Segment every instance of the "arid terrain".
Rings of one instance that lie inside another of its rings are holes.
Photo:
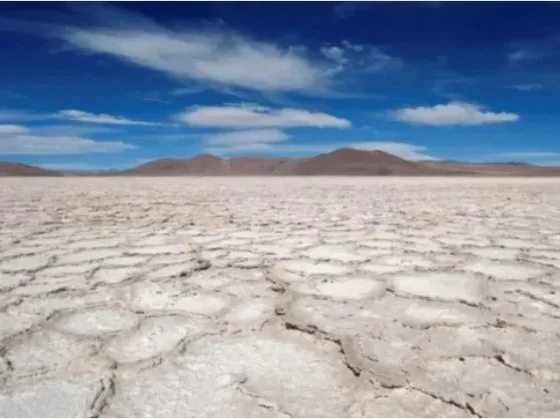
[[[560,417],[560,180],[551,178],[373,177],[257,177],[229,178],[141,177],[4,178],[0,183],[0,416],[173,417],[196,416],[271,417],[324,416]]]
[[[61,176],[62,174],[55,171],[49,170],[39,167],[20,163],[8,162],[0,162],[0,177],[7,176],[37,176],[41,177],[52,176]]]
[[[349,148],[343,148],[311,157],[288,159],[249,156],[245,157],[223,158],[209,154],[202,154],[187,158],[167,158],[150,161],[128,169],[89,172],[85,171],[75,172],[59,172],[19,163],[0,162],[0,176],[69,176],[73,175],[88,176],[440,176],[509,177],[560,177],[560,166],[542,166],[520,163],[480,163],[445,161],[410,161],[379,150],[368,151]]]

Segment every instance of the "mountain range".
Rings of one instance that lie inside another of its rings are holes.
[[[0,176],[155,176],[544,176],[560,176],[560,166],[538,166],[516,162],[502,163],[478,163],[451,161],[410,161],[379,150],[369,151],[346,148],[342,148],[333,151],[306,158],[293,159],[281,158],[248,157],[222,158],[209,154],[203,154],[185,159],[169,158],[154,160],[129,169],[98,172],[65,172],[52,170],[20,163],[0,162]]]

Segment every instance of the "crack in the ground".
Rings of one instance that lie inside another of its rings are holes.
[[[114,382],[115,378],[113,374],[111,376],[102,378],[100,381],[99,388],[94,396],[92,401],[89,407],[90,413],[90,417],[95,418],[99,418],[105,408],[108,404],[110,398],[114,396],[115,392],[115,386]]]
[[[355,377],[359,377],[362,372],[362,368],[354,352],[353,347],[349,339],[342,339],[335,337],[312,324],[300,325],[296,322],[290,321],[286,321],[284,324],[287,330],[294,330],[323,338],[334,343],[339,347],[339,351],[342,356],[344,365],[348,368]]]
[[[272,301],[273,313],[262,322],[264,314],[252,308],[238,315],[240,319],[231,330],[223,326],[225,317],[234,304],[208,317],[208,331],[225,338],[231,334],[247,334],[258,335],[276,330],[278,326],[315,336],[310,339],[299,337],[328,352],[336,362],[340,359],[358,382],[370,380],[379,394],[391,394],[397,388],[410,389],[408,360],[398,364],[383,362],[385,356],[369,357],[365,347],[360,348],[362,318],[356,320],[356,328],[351,327],[355,314],[333,315],[328,326],[317,320],[319,327],[306,321],[306,314],[300,318],[291,313],[291,307],[304,292],[298,293],[297,288],[320,279],[320,275],[293,272],[300,282],[279,276],[273,280],[268,277],[274,265],[288,261],[299,261],[303,253],[321,245],[343,247],[366,258],[358,263],[341,261],[336,254],[313,259],[302,258],[312,263],[331,260],[354,270],[353,276],[370,261],[387,268],[400,267],[399,271],[424,272],[432,270],[422,267],[423,261],[408,263],[384,260],[385,256],[392,254],[426,257],[438,269],[464,272],[460,268],[470,262],[509,260],[505,263],[522,265],[532,261],[534,266],[547,267],[547,273],[529,279],[531,290],[501,291],[501,282],[492,277],[489,289],[484,291],[490,298],[482,304],[474,304],[470,301],[452,302],[464,304],[489,312],[495,320],[482,320],[485,324],[471,324],[472,318],[482,319],[484,313],[465,314],[467,321],[459,327],[471,330],[484,330],[484,335],[501,336],[501,332],[531,332],[531,338],[538,339],[541,333],[554,334],[550,323],[559,318],[554,311],[539,304],[539,312],[520,320],[515,316],[528,305],[536,305],[536,300],[558,309],[560,305],[552,294],[559,269],[551,263],[557,260],[551,252],[550,258],[538,254],[542,251],[554,252],[553,243],[559,243],[560,235],[547,225],[545,217],[535,217],[524,207],[513,207],[519,202],[509,200],[508,205],[497,204],[505,195],[495,196],[484,187],[484,208],[477,202],[478,208],[466,210],[462,207],[465,199],[472,199],[472,194],[448,197],[434,211],[433,203],[420,209],[425,199],[423,191],[421,201],[409,198],[417,192],[408,186],[395,196],[407,197],[403,200],[379,199],[363,202],[379,208],[368,217],[357,216],[351,200],[369,199],[365,188],[353,184],[349,191],[341,189],[334,195],[325,187],[310,186],[303,188],[296,186],[294,193],[305,193],[305,198],[283,197],[270,193],[259,199],[247,198],[236,186],[217,197],[206,185],[200,189],[194,188],[192,201],[174,192],[173,199],[181,200],[170,204],[171,194],[163,188],[142,186],[142,200],[126,199],[139,191],[130,189],[126,193],[94,194],[81,188],[79,194],[65,188],[59,192],[64,199],[47,199],[57,188],[45,188],[50,193],[43,199],[30,198],[43,191],[34,191],[27,200],[34,205],[39,201],[46,217],[38,217],[39,227],[32,217],[37,211],[26,205],[19,188],[13,189],[14,197],[4,201],[0,208],[1,253],[0,262],[8,262],[3,268],[11,274],[31,273],[29,282],[3,288],[1,314],[9,319],[2,324],[2,344],[21,337],[23,342],[33,332],[51,328],[48,319],[61,313],[72,313],[74,309],[51,309],[55,307],[65,307],[76,298],[80,308],[111,307],[127,310],[129,297],[126,291],[131,284],[139,283],[139,298],[146,298],[146,309],[134,311],[142,314],[140,322],[151,315],[168,313],[158,305],[191,294],[193,286],[201,295],[206,288],[191,284],[188,278],[196,272],[210,268],[212,261],[218,275],[229,276],[228,266],[243,270],[257,269],[264,273],[264,281],[260,278],[253,282],[260,291],[264,282],[273,283],[262,293]],[[447,300],[418,296],[413,294],[404,297],[418,306],[440,305],[443,324],[428,325],[422,329],[401,323],[402,315],[370,308],[373,299],[339,301],[325,296],[314,296],[328,312],[330,304],[349,310],[357,304],[364,313],[372,310],[389,337],[392,331],[404,334],[398,338],[409,343],[419,333],[445,325]],[[507,349],[494,348],[492,355],[482,356],[501,370],[507,368],[521,373],[518,379],[533,383],[545,374],[554,376],[554,370],[523,369],[526,365],[533,366],[534,359],[511,357]],[[190,342],[181,340],[173,353],[160,353],[153,359],[112,367],[140,374],[185,352]],[[149,281],[175,284],[184,291],[170,295],[144,293],[142,286],[149,273],[164,268],[171,268],[166,272],[180,272],[174,275],[165,275]],[[459,408],[466,414],[480,416],[473,405],[478,406],[480,393],[475,387],[464,401],[461,386],[451,396],[462,401],[443,398],[424,392],[433,398]],[[110,378],[102,382],[91,406],[92,416],[102,415],[115,390]],[[93,283],[99,269],[139,268],[142,272],[126,277],[122,281]],[[234,296],[236,305],[251,300],[254,293],[241,288],[232,291],[228,284],[214,286],[218,299]],[[87,289],[73,289],[74,285],[61,279],[75,277],[72,271],[79,271],[79,266],[98,261],[99,265],[84,273]],[[182,255],[170,250],[174,246],[191,249],[184,256],[201,267],[182,272],[172,267],[175,257],[180,264]],[[30,344],[25,350],[40,357],[45,356],[48,366],[39,371],[48,375],[56,370],[48,355],[43,355],[43,349]],[[115,257],[117,265],[104,265],[104,258],[78,262],[83,258],[95,257],[119,250],[120,254]],[[491,399],[492,412],[511,411],[493,392]],[[273,401],[262,400],[256,403],[273,413],[289,414],[275,409]],[[97,344],[101,345],[124,332],[116,331],[98,338]],[[1,367],[4,377],[12,377],[15,366],[5,362]],[[333,205],[325,205],[317,190],[337,198]],[[555,393],[557,382],[539,386],[539,391]],[[119,199],[120,209],[111,204],[99,204],[101,198]],[[21,322],[16,318],[22,310],[37,317]],[[110,301],[91,303],[88,296],[110,296]],[[501,239],[525,240],[528,244],[518,249],[520,243],[502,244]],[[431,321],[429,316],[436,314],[419,310],[419,321]],[[398,272],[378,274],[377,279],[390,281]],[[501,189],[509,193],[523,191],[524,186],[508,187]],[[21,208],[21,217],[1,216],[13,212],[13,208]],[[52,278],[46,270],[55,266],[60,277]],[[46,377],[38,374],[21,382],[25,384]],[[349,330],[357,341],[341,337],[345,330]],[[361,245],[359,241],[371,239],[377,247]],[[437,361],[457,358],[451,355],[437,355]],[[518,292],[534,301],[508,296]],[[32,256],[29,261],[9,262],[23,256]],[[67,255],[81,255],[67,258],[78,263],[61,263]],[[394,192],[394,187],[379,185],[382,191]],[[418,363],[424,360],[422,349],[417,349]],[[74,356],[84,357],[72,348],[65,348]],[[389,288],[387,299],[392,299],[396,292]],[[231,252],[246,252],[256,255],[251,257]],[[511,302],[504,315],[501,306]],[[122,244],[116,246],[113,240],[123,238]],[[265,229],[254,229],[254,225],[269,226]],[[539,327],[539,321],[548,322],[546,327]],[[258,392],[260,382],[251,383]],[[101,354],[87,355],[89,361]],[[394,242],[395,247],[384,249],[390,242]],[[39,285],[25,291],[25,285]],[[111,367],[104,364],[102,368],[111,372]],[[509,300],[524,300],[523,305]],[[245,227],[251,231],[238,234]],[[365,269],[358,274],[369,276]],[[126,260],[129,255],[142,256]],[[449,330],[451,340],[456,335]],[[241,210],[236,209],[236,205],[243,205]],[[22,295],[12,300],[19,291]],[[512,406],[512,415],[518,412]],[[394,307],[382,306],[389,311]],[[534,243],[540,245],[535,252]],[[530,258],[545,257],[537,261]],[[439,195],[444,188],[437,188]],[[208,260],[203,259],[208,251]],[[139,241],[152,238],[144,243]]]
[[[483,418],[485,416],[478,412],[477,412],[471,404],[467,402],[464,405],[450,398],[443,397],[419,387],[411,386],[410,388],[414,390],[418,391],[432,398],[440,401],[446,404],[453,406],[462,410],[470,414],[479,418]]]
[[[266,398],[247,389],[244,385],[248,380],[248,377],[244,376],[236,383],[238,384],[234,387],[243,394],[255,400],[258,406],[262,407],[268,410],[270,410],[284,415],[292,418],[295,416],[289,412],[282,407],[276,401],[272,401]]]
[[[523,373],[528,375],[531,376],[533,375],[530,370],[521,368],[511,364],[511,363],[507,362],[504,357],[503,354],[496,354],[493,358],[506,367],[515,371]]]
[[[560,305],[554,303],[548,300],[541,297],[535,295],[529,291],[521,290],[517,290],[518,293],[536,301],[538,301],[556,308],[560,309]]]

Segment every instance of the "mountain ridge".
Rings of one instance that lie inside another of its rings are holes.
[[[360,150],[352,148],[341,148],[309,157],[297,158],[254,157],[246,156],[224,158],[210,154],[201,154],[186,158],[162,158],[146,162],[130,169],[72,173],[55,171],[21,163],[0,162],[0,175],[7,176],[439,176],[560,176],[560,166],[538,166],[520,162],[492,163],[478,163],[447,160],[433,160],[411,161],[380,150]]]

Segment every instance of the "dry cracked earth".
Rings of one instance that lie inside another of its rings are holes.
[[[2,179],[0,193],[0,416],[119,417],[232,416],[236,417],[487,416],[560,416],[560,181],[551,179],[337,178],[48,178],[40,179]]]

